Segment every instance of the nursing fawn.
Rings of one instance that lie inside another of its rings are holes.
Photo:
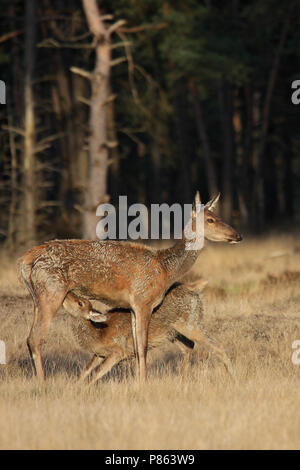
[[[177,344],[184,355],[184,367],[188,364],[194,345],[202,345],[208,347],[210,351],[217,355],[232,377],[232,367],[231,362],[225,352],[207,332],[203,327],[202,323],[203,313],[202,292],[205,282],[201,279],[197,279],[191,282],[175,283],[166,294],[163,303],[153,312],[149,327],[148,346],[149,350],[160,347],[168,341]],[[88,377],[95,367],[95,370],[89,383],[94,383],[110,371],[112,367],[120,362],[134,357],[134,348],[131,330],[130,314],[118,311],[110,311],[104,315],[94,309],[88,300],[78,298],[73,294],[68,294],[63,304],[66,311],[75,317],[72,322],[72,328],[76,339],[81,348],[94,355],[81,375],[80,382]],[[107,320],[102,319],[106,316]]]

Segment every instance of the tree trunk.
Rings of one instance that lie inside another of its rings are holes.
[[[80,102],[80,98],[88,96],[89,88],[89,84],[87,79],[76,74],[72,74],[72,83],[74,106],[74,128],[76,131],[73,135],[76,154],[70,163],[71,167],[72,177],[71,175],[73,198],[75,205],[84,206],[85,189],[88,173],[88,166],[89,158],[88,149],[86,143],[86,138],[88,125],[89,107]],[[76,233],[77,232],[81,233],[82,218],[79,212],[72,217],[72,224],[74,220]]]
[[[24,219],[18,212],[18,207],[20,203],[18,180],[20,174],[19,161],[20,154],[17,148],[19,138],[9,129],[9,142],[11,161],[11,173],[10,184],[11,195],[9,213],[7,241],[8,246],[12,251],[17,246],[24,235],[24,228],[22,233],[20,233]],[[21,59],[21,49],[18,42],[18,38],[14,37],[12,40],[11,52],[12,64],[12,102],[7,101],[8,127],[21,127],[21,120],[23,116],[23,86],[22,88],[23,73]],[[14,31],[17,29],[16,11],[16,5],[12,4],[9,6],[10,24],[11,30]]]
[[[97,222],[96,211],[98,205],[106,200],[108,159],[108,151],[107,142],[108,140],[107,109],[106,105],[110,89],[109,85],[111,64],[111,44],[110,35],[101,17],[96,0],[83,0],[83,6],[89,27],[95,37],[96,45],[95,49],[96,57],[96,61],[92,79],[92,89],[90,114],[89,165],[86,192],[85,208],[83,220],[83,234],[85,238],[92,239],[96,239],[96,226]]]
[[[283,185],[283,191],[285,199],[285,203],[284,210],[285,215],[291,219],[293,219],[295,214],[294,211],[295,206],[294,195],[294,184],[292,164],[292,156],[290,150],[290,145],[288,145],[286,153],[283,156],[285,164],[284,178]]]
[[[226,221],[230,222],[232,215],[232,178],[233,156],[233,134],[232,111],[232,92],[230,84],[223,79],[220,84],[219,91],[220,112],[221,124],[221,131],[223,146],[222,151],[223,151],[222,188],[223,194],[222,215]]]
[[[248,215],[248,221],[247,223],[248,229],[250,224],[251,207],[251,203],[253,196],[252,190],[253,188],[253,179],[254,171],[253,167],[251,163],[251,159],[253,154],[253,126],[254,128],[253,119],[253,91],[251,87],[247,84],[244,89],[245,111],[244,137],[243,154],[243,161],[241,171],[239,177],[241,180],[241,186],[244,196],[244,200],[246,204]]]
[[[56,71],[56,80],[52,86],[52,96],[53,108],[56,116],[57,128],[57,133],[63,133],[59,140],[59,145],[62,164],[62,168],[58,198],[62,203],[61,209],[62,213],[62,221],[68,232],[73,233],[74,218],[76,214],[74,208],[76,201],[75,196],[76,172],[78,157],[80,150],[80,146],[78,143],[78,139],[83,130],[75,126],[76,112],[74,108],[74,102],[71,95],[71,88],[63,61],[63,56],[61,50],[53,52]]]
[[[151,203],[162,203],[162,194],[164,191],[163,185],[162,170],[164,141],[163,138],[163,124],[161,120],[160,111],[160,102],[157,96],[154,93],[153,102],[153,107],[151,111],[152,116],[156,117],[155,119],[151,119],[151,132],[150,130],[151,139],[150,143],[151,161],[149,162],[150,170],[149,191]]]
[[[21,59],[23,51],[20,47],[18,37],[14,37],[12,40],[11,53],[12,65],[13,93],[13,97],[14,103],[12,107],[15,112],[12,116],[14,118],[16,115],[17,120],[13,119],[14,125],[19,125],[21,119],[23,115],[23,91],[22,87],[23,75],[22,59]],[[13,31],[17,29],[16,8],[16,4],[11,4],[9,7],[9,13],[10,17],[11,29]]]
[[[13,251],[16,245],[16,234],[18,225],[17,216],[18,190],[18,180],[17,182],[18,174],[18,166],[16,146],[14,133],[9,129],[9,142],[11,158],[11,196],[9,210],[8,230],[7,237],[7,243],[9,248]],[[8,115],[8,123],[9,127],[12,127],[12,122],[11,111],[9,108]]]
[[[113,198],[116,199],[119,194],[120,189],[120,156],[118,150],[118,145],[117,134],[115,124],[115,117],[114,100],[111,100],[107,105],[107,126],[108,138],[112,145],[109,149],[110,171],[110,190]],[[110,88],[110,95],[114,94]]]
[[[263,157],[266,146],[270,120],[271,101],[273,96],[282,53],[289,29],[291,16],[293,5],[291,5],[287,11],[282,28],[278,48],[276,52],[268,80],[262,115],[262,122],[260,138],[256,152],[256,170],[254,184],[254,194],[257,198],[256,214],[257,216],[257,226],[258,230],[262,230],[264,225],[264,199],[263,176]]]
[[[35,64],[36,19],[36,12],[37,6],[35,0],[26,0],[25,25],[25,77],[24,92],[25,114],[24,123],[25,127],[23,172],[24,199],[25,239],[25,243],[33,243],[36,238],[35,216],[36,210],[35,190],[36,186],[35,169],[35,118],[33,88],[33,76]]]
[[[202,107],[198,92],[198,88],[195,80],[191,78],[189,85],[190,91],[193,97],[194,109],[195,110],[196,126],[199,139],[202,144],[204,158],[209,192],[211,198],[218,193],[217,181],[216,172],[213,160],[211,155],[211,151],[202,110]]]
[[[263,190],[262,167],[261,163],[260,158],[259,150],[257,142],[259,142],[260,134],[259,128],[261,121],[261,93],[257,90],[253,95],[253,142],[252,165],[254,177],[253,178],[251,213],[251,223],[252,229],[256,230],[260,230],[263,220],[264,197]]]
[[[179,203],[191,203],[190,178],[190,170],[189,145],[186,127],[186,108],[187,106],[184,94],[186,90],[183,83],[179,83],[175,86],[174,97],[174,112],[175,138],[177,142],[177,148],[179,164],[178,181],[178,189],[173,193],[181,195]]]
[[[150,198],[152,203],[161,203],[161,188],[162,190],[161,181],[161,151],[159,143],[159,130],[157,125],[154,131],[154,136],[151,143],[151,167],[152,172],[151,177],[151,196]]]
[[[245,162],[247,157],[246,153],[243,147],[243,125],[241,113],[241,102],[238,88],[234,92],[233,109],[233,124],[235,141],[236,155],[236,174],[235,174],[239,208],[241,226],[246,227],[248,223],[248,211],[246,202],[247,198],[245,188],[245,179],[243,176],[245,166]]]

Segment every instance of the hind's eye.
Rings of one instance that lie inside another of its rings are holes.
[[[78,304],[81,308],[83,305],[84,304],[80,301],[78,301]]]
[[[214,219],[210,218],[208,218],[207,221],[209,223],[214,223]]]

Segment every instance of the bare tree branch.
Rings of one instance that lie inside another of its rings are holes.
[[[117,30],[123,25],[126,24],[126,20],[122,19],[120,19],[115,23],[110,26],[107,30],[107,34],[110,35]]]
[[[84,69],[73,66],[70,69],[70,71],[74,73],[89,79],[90,80],[91,80],[93,76],[91,72],[84,70]]]
[[[23,30],[17,30],[5,34],[0,37],[0,43],[2,43],[23,33],[25,31]]]
[[[121,63],[126,61],[127,60],[126,57],[121,57],[119,58],[113,59],[110,63],[111,67],[115,66]]]
[[[23,129],[15,127],[15,126],[2,125],[1,127],[4,131],[5,130],[16,133],[17,134],[22,136],[23,138],[25,135],[25,133]]]
[[[136,33],[141,32],[147,30],[158,30],[163,29],[169,26],[168,23],[160,23],[156,25],[151,24],[147,25],[142,25],[134,27],[122,27],[118,30],[122,33]]]

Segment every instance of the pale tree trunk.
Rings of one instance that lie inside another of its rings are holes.
[[[83,219],[83,234],[85,238],[92,239],[96,239],[96,226],[97,222],[96,211],[97,206],[106,200],[108,160],[108,149],[107,145],[108,137],[107,108],[106,104],[109,96],[109,84],[111,64],[111,42],[109,28],[106,27],[99,11],[96,0],[83,0],[83,6],[89,27],[95,38],[96,43],[95,50],[96,57],[95,62],[95,67],[92,75],[91,84],[92,88],[90,114],[89,164],[86,192],[85,209]]]
[[[107,106],[107,129],[109,141],[111,142],[109,149],[110,173],[110,185],[112,197],[115,198],[119,195],[120,180],[120,156],[118,150],[118,144],[117,133],[115,125],[115,117],[114,100],[110,100]],[[110,88],[110,94],[112,97],[112,91]]]
[[[24,148],[23,173],[24,199],[24,238],[26,243],[30,243],[34,242],[36,238],[35,215],[36,209],[35,190],[36,186],[35,169],[35,118],[33,88],[33,75],[35,63],[35,49],[36,27],[36,12],[37,6],[35,0],[26,0],[25,25],[25,73],[24,96],[25,112],[24,125],[25,129]]]

